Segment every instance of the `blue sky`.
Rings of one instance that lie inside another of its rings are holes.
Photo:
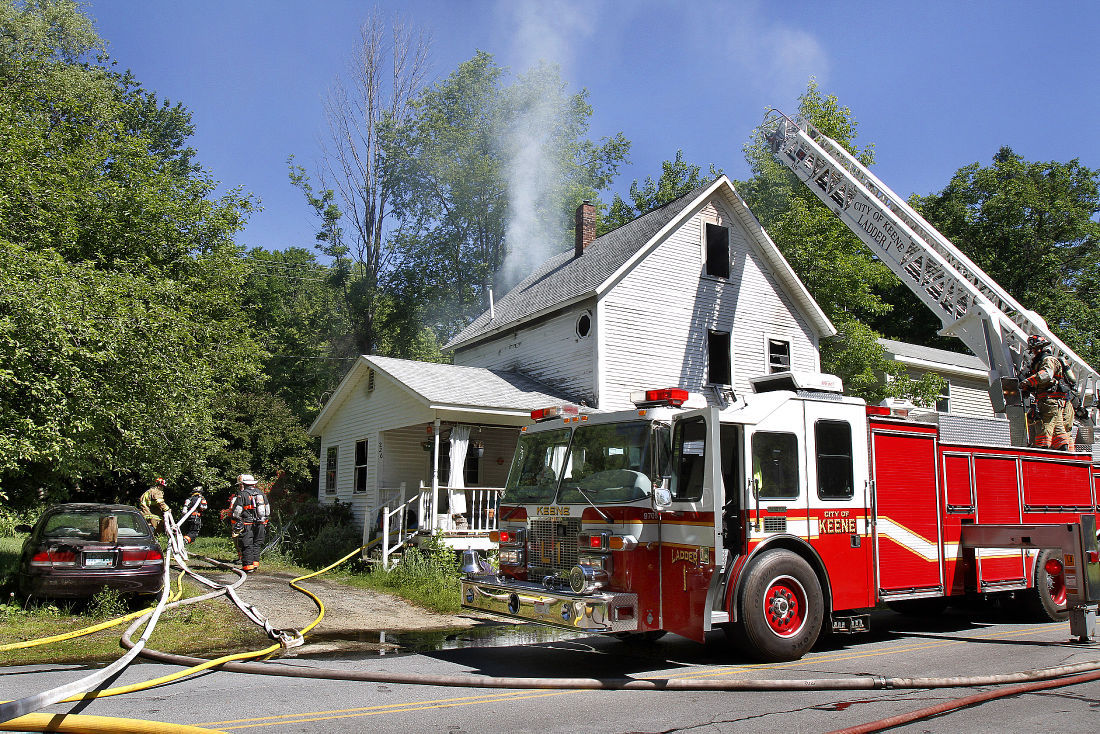
[[[810,76],[852,110],[859,125],[859,143],[876,143],[876,175],[901,195],[939,191],[959,167],[977,161],[987,165],[999,147],[1007,144],[1029,160],[1079,160],[1089,168],[1100,168],[1099,3],[951,2],[712,2],[602,1],[482,2],[407,0],[378,5],[433,34],[431,79],[441,79],[480,48],[513,70],[524,70],[540,58],[559,63],[572,90],[587,88],[594,111],[590,134],[594,139],[622,131],[634,146],[615,189],[625,194],[632,179],[659,175],[661,163],[683,148],[687,161],[720,166],[735,179],[749,175],[740,148],[769,106],[792,112]],[[313,245],[314,221],[301,196],[288,182],[286,160],[291,153],[308,168],[316,160],[323,123],[321,99],[353,50],[371,3],[329,0],[319,2],[195,0],[168,2],[98,0],[84,4],[115,60],[161,96],[190,108],[197,131],[191,142],[201,162],[225,188],[239,186],[259,198],[265,210],[254,215],[239,241],[274,249]]]

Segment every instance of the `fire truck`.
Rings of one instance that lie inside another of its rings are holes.
[[[882,603],[907,613],[934,614],[969,595],[1024,606],[1044,620],[1070,619],[1072,631],[1084,640],[1093,635],[1100,580],[1096,527],[1100,470],[1091,450],[1072,453],[1027,447],[1026,419],[1017,387],[1028,333],[1043,333],[1079,371],[1078,409],[1085,414],[1077,441],[1090,444],[1096,419],[1096,373],[1048,330],[1039,316],[1023,308],[841,148],[805,124],[780,117],[768,136],[777,157],[804,181],[944,319],[944,332],[957,335],[990,367],[990,396],[1000,418],[980,419],[916,410],[904,403],[873,406],[844,394],[839,377],[787,371],[753,378],[751,394],[735,396],[720,406],[679,388],[645,390],[631,396],[636,410],[601,413],[564,405],[536,411],[520,436],[498,515],[498,571],[471,554],[464,560],[463,605],[570,630],[652,639],[669,631],[702,642],[707,632],[720,626],[751,656],[766,661],[797,660],[826,632],[847,633],[868,630],[871,609]]]

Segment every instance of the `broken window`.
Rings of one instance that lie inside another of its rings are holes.
[[[768,339],[768,373],[785,372],[790,370],[790,341],[774,339]]]
[[[730,332],[708,331],[708,382],[712,384],[727,385],[732,384],[732,377],[730,347]]]
[[[723,226],[708,223],[705,228],[706,250],[706,258],[705,271],[707,275],[727,279],[730,275],[729,229]]]

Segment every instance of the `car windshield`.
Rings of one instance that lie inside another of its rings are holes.
[[[630,502],[647,496],[652,488],[653,480],[648,474],[651,423],[644,421],[625,423],[581,425],[575,429],[562,482],[559,503],[584,503],[590,501],[596,504]]]
[[[69,538],[87,540],[99,540],[101,536],[101,521],[105,518],[113,516],[117,519],[118,539],[149,537],[148,525],[138,513],[121,510],[104,510],[63,511],[55,513],[46,518],[41,537],[50,539]]]
[[[503,503],[550,503],[554,500],[569,441],[569,429],[563,428],[550,431],[521,434],[502,500]]]

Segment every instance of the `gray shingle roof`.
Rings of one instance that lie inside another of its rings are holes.
[[[899,357],[917,359],[970,369],[987,370],[986,365],[977,357],[970,354],[959,353],[881,338],[879,342],[889,354]]]
[[[591,294],[647,243],[653,236],[678,215],[713,182],[709,183],[645,214],[595,239],[578,259],[572,250],[551,257],[534,272],[495,303],[495,318],[491,320],[487,310],[445,345],[444,349],[450,349],[502,326],[519,321],[557,305]]]
[[[527,411],[564,402],[571,402],[571,398],[555,392],[543,383],[517,373],[482,368],[423,362],[367,355],[367,360],[420,395],[431,405],[452,405]]]

